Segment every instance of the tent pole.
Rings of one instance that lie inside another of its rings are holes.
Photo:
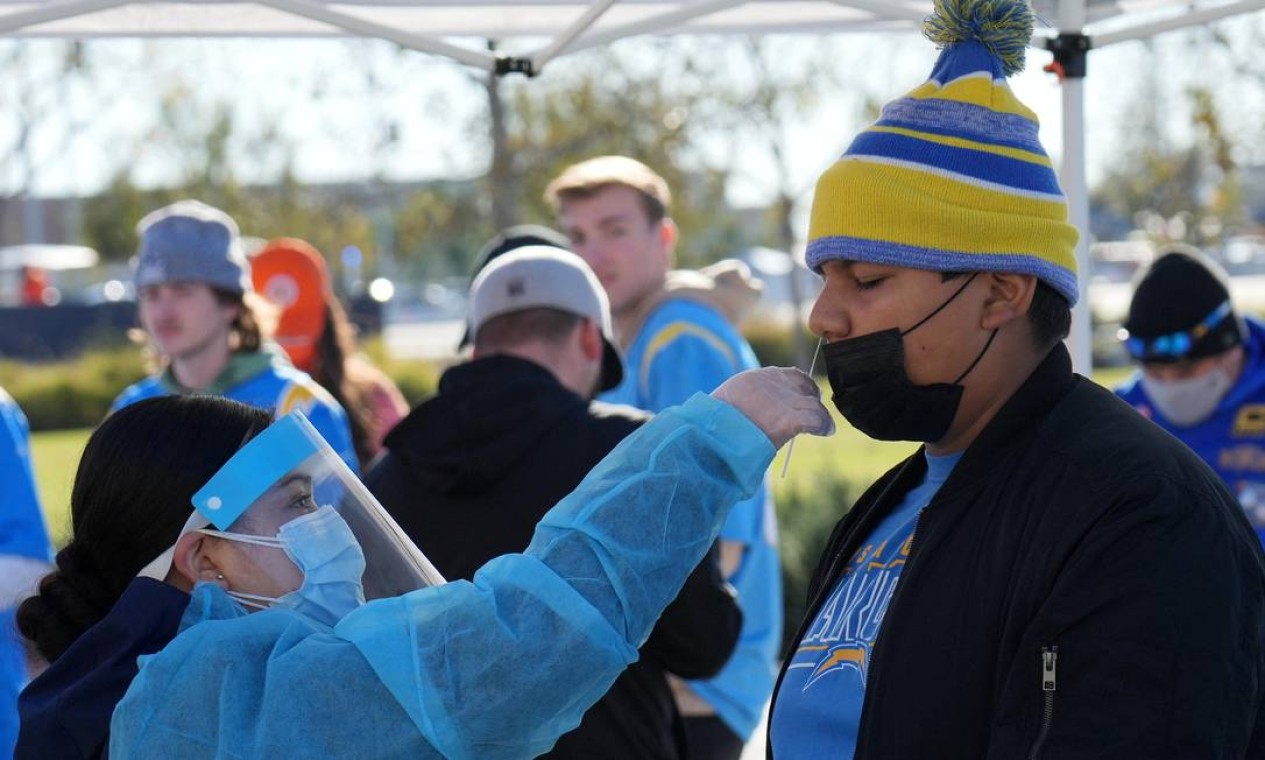
[[[29,27],[73,17],[84,15],[130,4],[136,0],[70,0],[66,2],[52,3],[26,11],[0,15],[0,35],[8,34]]]
[[[497,59],[492,54],[477,50],[456,46],[435,38],[427,37],[332,10],[320,3],[309,0],[255,0],[258,4],[268,6],[298,16],[325,23],[362,36],[381,38],[414,50],[446,57],[461,63],[487,71],[494,71]]]
[[[1239,2],[1231,3],[1213,8],[1187,11],[1180,15],[1172,18],[1094,35],[1094,47],[1102,47],[1122,42],[1140,39],[1166,32],[1201,25],[1232,16],[1265,9],[1265,0],[1240,0]]]
[[[666,30],[695,18],[712,14],[734,7],[745,4],[748,0],[700,0],[681,8],[628,24],[583,36],[568,52],[574,52],[599,46],[637,35],[654,33]]]
[[[617,0],[599,0],[587,8],[583,14],[546,47],[528,56],[532,62],[533,70],[537,73],[550,61],[559,55],[584,32],[588,30]]]
[[[1061,171],[1061,181],[1068,200],[1069,220],[1081,233],[1075,252],[1078,270],[1079,300],[1073,311],[1071,330],[1068,341],[1075,371],[1088,376],[1092,370],[1092,337],[1091,310],[1088,301],[1088,283],[1092,275],[1089,251],[1089,196],[1086,175],[1084,78],[1076,76],[1062,77],[1062,126],[1063,148]],[[1059,29],[1061,34],[1082,34],[1086,16],[1085,0],[1059,0]]]

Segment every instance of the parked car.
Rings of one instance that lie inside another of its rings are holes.
[[[90,270],[98,264],[99,257],[95,250],[85,246],[38,244],[26,244],[0,247],[0,306],[48,306],[62,303],[65,295],[87,284]]]

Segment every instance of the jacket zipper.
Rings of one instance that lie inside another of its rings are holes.
[[[1057,645],[1041,647],[1042,686],[1043,700],[1042,721],[1040,730],[1028,756],[1028,760],[1037,760],[1041,749],[1048,735],[1052,722],[1056,687]]]

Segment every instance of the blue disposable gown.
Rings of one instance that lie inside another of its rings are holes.
[[[199,586],[185,617],[186,628],[164,651],[147,659],[112,719],[111,757],[369,757],[528,758],[550,749],[558,736],[573,728],[636,654],[658,616],[711,545],[731,505],[755,492],[775,451],[766,436],[734,408],[698,394],[683,406],[668,410],[619,445],[572,493],[544,516],[526,552],[493,559],[469,582],[460,581],[366,604],[330,629],[283,608],[246,615],[215,586]]]
[[[742,562],[728,579],[735,589],[743,615],[742,630],[736,648],[722,670],[710,679],[688,681],[691,688],[710,705],[738,737],[751,736],[770,697],[777,671],[776,662],[782,642],[783,607],[776,518],[771,489],[763,488],[755,496],[736,505],[719,533],[722,541],[743,546]],[[620,385],[600,397],[604,401],[631,405],[654,413],[682,402],[697,392],[710,392],[735,373],[760,366],[748,343],[715,307],[681,297],[666,300],[649,314],[625,354],[626,374]]]

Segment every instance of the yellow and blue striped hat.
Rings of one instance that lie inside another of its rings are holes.
[[[806,255],[809,266],[819,271],[824,260],[842,259],[937,271],[999,271],[1035,275],[1075,304],[1078,296],[1075,253],[1078,231],[1067,222],[1067,204],[1051,162],[1038,139],[1038,118],[1012,93],[1005,78],[1023,69],[1025,49],[1033,31],[1033,16],[1028,0],[935,0],[935,13],[924,22],[924,34],[943,49],[928,81],[883,108],[879,120],[858,135],[843,156],[817,180]]]

